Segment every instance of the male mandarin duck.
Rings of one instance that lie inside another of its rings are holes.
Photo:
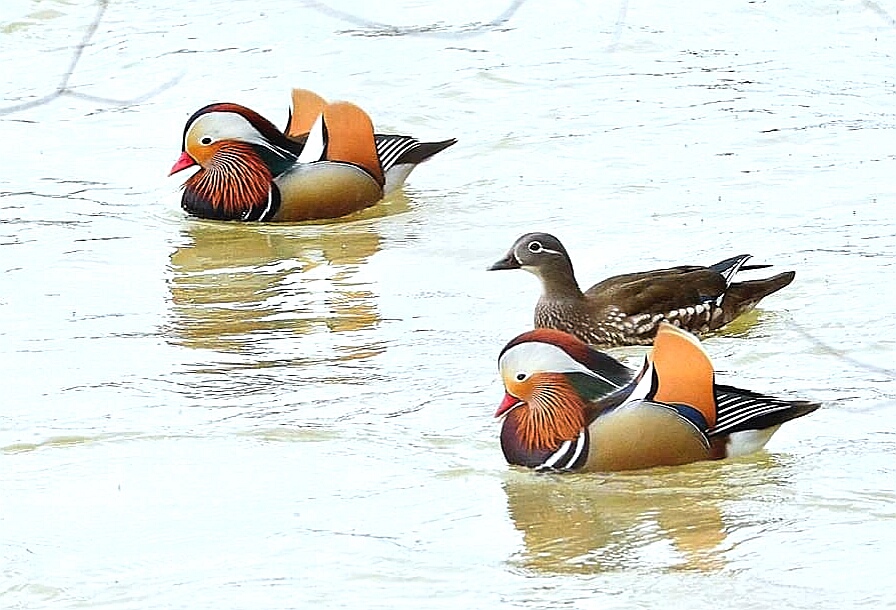
[[[269,121],[248,108],[233,103],[215,103],[198,110],[187,122],[183,133],[182,153],[169,175],[195,165],[201,168],[185,182],[181,206],[190,214],[207,219],[246,221],[299,221],[340,217],[370,206],[401,186],[415,166],[455,143],[455,139],[436,142],[421,142],[409,136],[375,134],[371,119],[361,108],[348,102],[329,103],[313,92],[297,89],[292,91],[292,106],[286,131],[281,132]]]
[[[501,432],[502,451],[510,464],[545,470],[574,471],[618,471],[677,465],[749,454],[762,448],[781,424],[815,411],[820,403],[784,400],[730,386],[715,384],[712,364],[696,337],[674,325],[662,322],[641,370],[636,375],[620,363],[564,332],[546,328],[527,332],[510,341],[499,355],[499,368],[507,394],[494,415],[505,416]]]
[[[762,298],[790,284],[796,275],[791,270],[768,278],[733,283],[734,275],[741,270],[766,268],[771,265],[744,265],[751,255],[739,255],[707,267],[685,266],[619,275],[603,280],[583,293],[576,280],[569,255],[559,240],[548,233],[529,233],[518,238],[506,256],[491,266],[488,270],[523,269],[536,275],[542,283],[542,294],[536,305],[534,320],[535,328],[551,328],[565,331],[590,344],[608,347],[624,345],[650,344],[660,323],[666,321],[696,333],[704,333],[721,328],[756,305]]]

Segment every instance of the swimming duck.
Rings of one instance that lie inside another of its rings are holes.
[[[436,142],[421,142],[409,136],[375,134],[371,119],[361,108],[348,102],[329,103],[311,91],[297,89],[292,91],[292,105],[287,127],[282,133],[268,120],[246,107],[230,103],[215,103],[198,110],[187,122],[184,130],[181,155],[170,171],[170,176],[196,164],[201,169],[185,181],[181,207],[190,214],[207,219],[246,221],[299,221],[340,217],[370,206],[401,186],[415,166],[457,142],[453,139]]]
[[[614,276],[600,282],[583,293],[576,280],[569,255],[559,240],[548,233],[529,233],[518,238],[506,256],[491,266],[488,270],[523,269],[532,273],[541,280],[543,292],[536,305],[534,320],[535,328],[552,328],[569,332],[589,344],[607,347],[626,345],[650,344],[660,323],[666,321],[696,333],[705,333],[722,327],[753,307],[764,297],[790,284],[796,275],[792,270],[767,278],[733,283],[734,275],[741,270],[766,268],[771,265],[745,265],[751,255],[739,255],[707,267],[683,266]]]
[[[820,403],[784,400],[714,382],[713,364],[695,336],[664,321],[659,326],[652,348],[637,374],[569,334],[550,329],[537,329],[520,335],[508,343],[499,355],[499,369],[507,393],[494,416],[505,417],[501,431],[501,447],[508,463],[543,470],[574,471],[618,471],[677,465],[749,454],[762,448],[781,424],[815,411]]]

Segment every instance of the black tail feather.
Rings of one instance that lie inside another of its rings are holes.
[[[795,271],[788,271],[766,278],[732,283],[725,295],[726,306],[734,309],[751,307],[761,299],[789,285],[795,279]]]
[[[436,142],[421,142],[416,146],[403,154],[395,161],[395,164],[417,164],[426,160],[457,142],[456,138],[452,138],[447,140]]]

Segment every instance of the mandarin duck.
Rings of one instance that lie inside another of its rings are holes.
[[[246,221],[300,221],[340,217],[371,206],[402,185],[415,166],[455,143],[455,139],[433,142],[421,142],[410,136],[375,134],[371,120],[361,108],[348,102],[329,103],[313,92],[297,89],[292,91],[292,105],[286,130],[282,133],[269,121],[248,108],[233,103],[215,103],[198,110],[188,120],[184,130],[181,155],[170,171],[169,176],[197,164],[201,169],[185,181],[181,207],[190,214],[207,219]]]
[[[543,470],[574,471],[617,471],[679,465],[699,461],[746,455],[762,448],[781,424],[815,411],[821,404],[807,401],[780,399],[731,386],[715,384],[712,363],[695,336],[671,324],[662,321],[642,368],[637,374],[609,356],[600,353],[566,332],[542,328],[524,333],[509,342],[499,355],[499,367],[506,393],[494,416],[504,418],[500,437],[502,449],[508,463]]]
[[[709,266],[684,266],[612,276],[582,292],[576,280],[569,255],[559,240],[548,233],[529,233],[518,238],[505,257],[493,264],[488,270],[523,269],[536,275],[542,283],[542,294],[535,307],[534,327],[563,330],[590,344],[607,347],[626,345],[650,345],[660,323],[666,321],[699,334],[719,329],[753,307],[764,297],[790,284],[796,275],[791,270],[768,278],[733,283],[734,275],[741,270],[767,268],[771,265],[744,265],[751,255],[739,255]]]

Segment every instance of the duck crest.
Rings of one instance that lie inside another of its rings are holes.
[[[279,191],[272,181],[272,173],[251,145],[235,142],[229,142],[219,146],[207,168],[202,169],[185,181],[182,207],[187,211],[202,217],[220,220],[267,220],[276,213],[280,202]]]
[[[578,375],[568,373],[570,382],[579,394],[589,400],[597,396],[612,392],[628,383],[632,376],[632,371],[616,359],[593,348],[571,334],[557,329],[544,327],[522,333],[506,344],[499,355],[499,361],[506,352],[516,346],[527,343],[542,343],[555,346],[592,373],[589,380],[580,380]],[[598,381],[597,393],[579,386],[576,381],[587,382],[587,386],[593,386]],[[581,377],[586,376],[582,372]]]
[[[279,147],[296,152],[296,148],[301,149],[301,144],[290,139],[285,135],[271,122],[256,112],[242,105],[224,102],[208,105],[196,111],[187,121],[184,128],[183,141],[186,141],[186,136],[194,122],[203,115],[215,112],[224,112],[237,114],[244,118],[265,138]]]
[[[500,353],[499,358],[512,347],[527,342],[539,342],[554,345],[564,350],[571,357],[587,367],[590,350],[586,344],[575,337],[565,332],[550,328],[536,328],[536,329],[522,333],[507,343]]]

